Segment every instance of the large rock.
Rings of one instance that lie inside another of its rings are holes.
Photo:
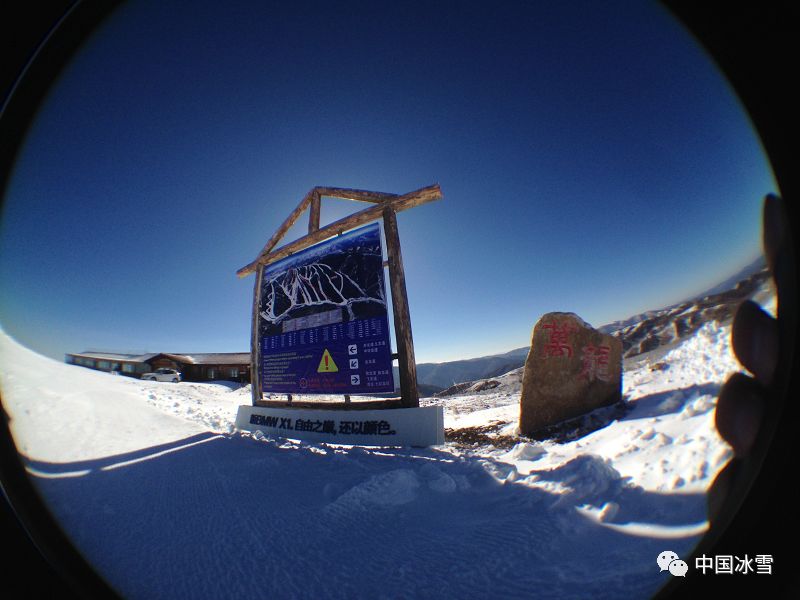
[[[525,365],[522,385],[520,407],[520,432],[524,435],[531,435],[545,427],[589,412],[600,407],[613,404],[621,399],[622,377],[622,343],[618,338],[597,331],[573,313],[554,312],[544,315],[534,327],[531,346]]]

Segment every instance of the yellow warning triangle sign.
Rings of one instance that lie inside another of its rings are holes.
[[[320,362],[317,372],[321,373],[328,372],[338,372],[338,368],[327,349],[325,349]]]

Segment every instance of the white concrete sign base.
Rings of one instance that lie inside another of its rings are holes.
[[[338,444],[376,446],[411,446],[420,447],[444,444],[443,408],[439,406],[374,410],[333,410],[298,408],[273,408],[245,405],[241,405],[237,412],[236,426],[239,430],[252,431],[258,430],[268,435],[312,442],[322,442]]]

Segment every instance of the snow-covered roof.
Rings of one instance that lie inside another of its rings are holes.
[[[68,356],[88,358],[98,360],[106,360],[120,362],[145,362],[159,356],[166,357],[177,362],[200,365],[209,364],[228,365],[249,364],[251,355],[247,353],[193,353],[189,354],[177,353],[152,353],[136,355],[132,354],[87,351],[79,353],[68,353]]]
[[[80,357],[94,359],[127,362],[145,362],[158,355],[158,353],[136,354],[130,354],[103,352],[86,351],[87,352],[73,353],[67,353],[68,356]]]
[[[208,364],[232,365],[243,364],[249,364],[251,359],[250,352],[246,353],[197,353],[187,354],[165,353],[164,355],[178,362],[182,362],[186,364],[195,364],[199,365]]]

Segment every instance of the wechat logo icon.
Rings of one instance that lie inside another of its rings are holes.
[[[686,562],[680,559],[676,553],[671,551],[663,551],[657,558],[657,563],[661,572],[668,570],[673,576],[680,577],[685,577],[688,570],[688,566]]]

